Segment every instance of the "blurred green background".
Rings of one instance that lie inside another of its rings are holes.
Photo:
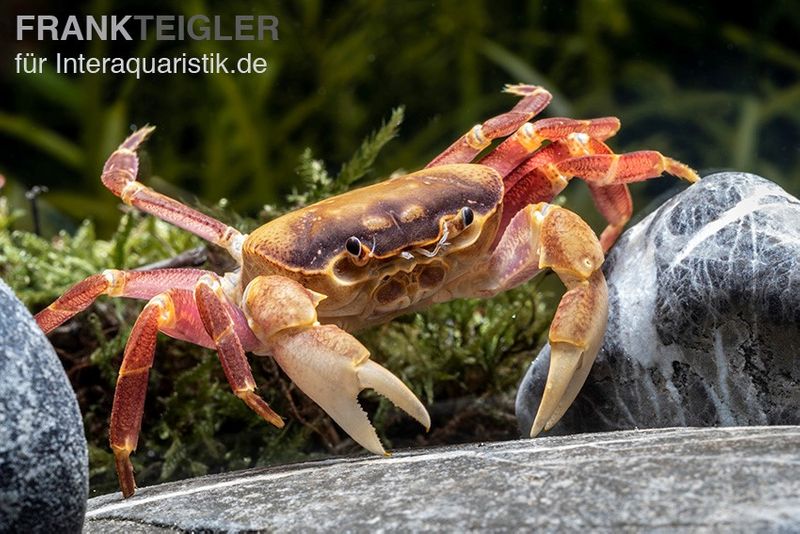
[[[219,215],[246,227],[264,215],[264,205],[286,205],[287,195],[305,190],[298,168],[302,153],[309,147],[333,175],[399,105],[406,109],[398,137],[384,148],[365,181],[422,166],[473,124],[512,107],[516,99],[499,91],[505,83],[524,82],[545,85],[556,97],[544,116],[619,116],[624,128],[609,144],[618,151],[657,149],[706,173],[727,168],[758,173],[800,195],[800,2],[761,2],[734,9],[729,2],[601,0],[507,2],[469,1],[232,2],[172,1],[150,3],[101,0],[71,4],[10,0],[0,6],[3,45],[0,57],[0,172],[8,181],[0,193],[0,273],[31,308],[38,309],[78,279],[105,267],[135,267],[198,245],[198,241],[147,218],[121,213],[118,201],[99,182],[103,161],[132,128],[149,123],[159,127],[143,152],[142,181],[194,205],[215,206],[227,198]],[[362,335],[377,359],[405,379],[431,407],[435,429],[429,437],[373,399],[367,399],[383,437],[395,446],[515,437],[512,396],[516,382],[541,341],[557,294],[530,299],[532,285],[494,302],[453,304]],[[136,465],[142,483],[358,449],[283,378],[268,358],[253,364],[266,398],[291,422],[282,433],[267,428],[228,392],[214,355],[178,342],[160,344],[159,353],[180,357],[156,360]],[[15,41],[15,14],[140,14],[275,15],[279,20],[279,41]],[[138,306],[104,301],[53,339],[77,390],[92,448],[92,485],[96,491],[111,491],[115,484],[104,433],[120,353]],[[164,57],[215,52],[234,58],[251,53],[269,61],[264,75],[84,76],[15,74],[13,56],[30,51],[53,60],[57,52],[67,55]],[[577,182],[567,190],[566,202],[599,229],[603,225]],[[638,208],[677,182],[671,177],[632,186]],[[50,190],[39,198],[42,238],[35,236],[26,191],[37,184]]]
[[[329,2],[171,2],[149,3],[101,0],[71,5],[46,2],[3,2],[4,37],[13,38],[13,16],[20,13],[213,14],[273,14],[279,18],[279,41],[128,41],[7,42],[0,61],[3,79],[0,103],[0,169],[15,190],[41,184],[51,188],[43,203],[65,217],[48,220],[48,232],[91,216],[106,235],[116,224],[118,208],[98,179],[102,162],[134,125],[155,124],[159,129],[147,147],[154,186],[213,204],[224,196],[238,212],[256,214],[263,204],[277,202],[297,184],[297,157],[307,146],[333,167],[348,159],[363,137],[387,117],[394,106],[406,105],[406,119],[399,140],[390,145],[376,164],[374,176],[420,167],[471,125],[514,104],[514,99],[499,92],[507,81],[543,84],[557,96],[546,114],[582,117],[617,115],[624,127],[611,145],[620,151],[654,147],[704,171],[727,168],[760,173],[800,193],[800,52],[796,44],[800,25],[800,5],[791,1],[763,2],[733,9],[725,2],[694,2],[605,0],[516,2],[501,4],[480,1],[406,2],[373,1]],[[150,76],[144,79],[110,75],[18,75],[13,72],[13,55],[19,51],[48,56],[52,65],[55,54],[104,56],[169,56],[218,52],[234,58],[249,53],[265,57],[270,65],[265,75]]]

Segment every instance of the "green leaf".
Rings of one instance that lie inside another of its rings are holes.
[[[404,109],[402,106],[392,110],[392,113],[388,121],[384,122],[378,130],[370,135],[362,144],[350,160],[343,165],[336,179],[336,192],[344,192],[353,184],[365,176],[370,170],[379,153],[387,143],[396,137],[404,116]]]
[[[263,212],[264,217],[272,218],[288,211],[309,205],[331,196],[345,192],[356,182],[363,178],[370,170],[380,152],[388,142],[395,138],[404,116],[404,107],[398,107],[393,110],[389,120],[384,122],[379,129],[368,136],[348,162],[342,165],[341,169],[336,178],[331,178],[323,161],[314,158],[310,148],[306,148],[302,153],[296,170],[302,181],[304,187],[302,191],[295,190],[287,196],[288,208],[283,210],[271,205],[265,206]]]
[[[24,117],[12,115],[0,111],[0,131],[27,142],[60,161],[73,169],[80,170],[84,162],[83,152],[78,146],[53,131],[43,128]]]

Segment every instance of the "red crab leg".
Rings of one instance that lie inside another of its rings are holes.
[[[623,184],[604,186],[596,186],[589,183],[589,189],[594,202],[598,210],[608,223],[600,236],[600,242],[604,252],[608,252],[617,239],[632,216],[633,206],[631,195],[627,185]]]
[[[227,379],[235,395],[244,401],[251,409],[268,422],[279,428],[284,426],[283,421],[255,391],[256,384],[246,357],[244,348],[233,317],[230,316],[228,302],[223,292],[219,277],[212,272],[199,280],[194,292],[195,299],[201,320],[208,334],[212,339],[217,350]]]
[[[208,275],[196,282],[194,290],[173,289],[155,296],[147,304],[134,325],[127,343],[116,387],[110,427],[110,443],[115,456],[116,466],[123,496],[128,497],[134,493],[135,481],[129,456],[136,448],[141,425],[149,371],[153,364],[156,336],[159,331],[180,339],[185,339],[207,347],[216,348],[228,380],[235,394],[263,418],[279,428],[283,426],[283,421],[255,392],[255,383],[246,360],[241,339],[245,339],[248,346],[254,348],[261,346],[247,326],[242,313],[218,295],[219,283],[217,275]],[[238,311],[239,317],[230,316]]]
[[[199,311],[194,294],[194,290],[172,290],[171,294],[176,310],[176,316],[171,326],[164,326],[161,331],[174,338],[184,340],[208,348],[216,349],[216,344],[207,331]],[[257,350],[261,345],[248,326],[243,311],[226,299],[225,304],[228,314],[234,322],[234,330],[242,344],[245,351]]]
[[[135,491],[135,480],[129,454],[136,449],[140,431],[149,374],[153,361],[157,334],[160,328],[173,322],[175,318],[175,310],[171,296],[168,292],[153,297],[144,308],[134,325],[126,345],[117,381],[112,410],[109,435],[110,444],[115,457],[116,468],[123,497],[130,497]]]
[[[633,207],[631,195],[627,184],[598,185],[591,182],[587,184],[591,195],[598,210],[608,223],[600,237],[600,242],[604,252],[608,252],[619,236],[632,215]],[[586,145],[587,153],[592,154],[613,154],[612,150],[602,142],[592,139]]]
[[[151,189],[136,181],[138,170],[138,158],[136,150],[155,128],[146,126],[130,135],[106,161],[101,178],[104,185],[125,203],[167,221],[227,250],[237,261],[241,262],[241,247],[243,240],[242,234],[235,229],[215,219]]]
[[[45,333],[49,333],[78,313],[86,309],[98,296],[105,295],[141,299],[149,299],[171,288],[171,297],[180,311],[175,318],[173,326],[161,329],[169,336],[209,348],[214,348],[214,343],[206,332],[194,302],[193,292],[197,282],[207,271],[196,269],[160,269],[148,271],[131,271],[107,270],[100,274],[93,275],[71,287],[67,292],[49,306],[35,316],[37,323]],[[260,342],[253,335],[241,310],[229,303],[228,312],[234,319],[236,331],[244,343],[245,350],[254,350],[260,346]]]
[[[492,140],[509,135],[544,109],[552,99],[552,95],[542,87],[521,84],[519,85],[507,85],[503,91],[524,97],[510,111],[491,118],[481,124],[475,126],[446,149],[429,163],[425,168],[452,163],[463,163],[470,162],[476,155],[490,144]]]
[[[615,117],[604,117],[588,120],[578,120],[566,118],[549,118],[526,124],[519,128],[516,133],[504,141],[479,162],[495,169],[504,177],[512,171],[535,151],[541,148],[544,141],[556,141],[580,134],[587,136],[586,143],[590,139],[604,140],[616,134],[620,127],[620,121]]]
[[[505,189],[503,217],[500,228],[505,227],[513,216],[521,209],[528,204],[539,202],[549,202],[565,188],[570,177],[556,172],[547,172],[548,165],[571,158],[591,154],[613,154],[610,148],[600,141],[590,138],[582,138],[578,135],[571,135],[566,139],[556,141],[540,150],[504,178]],[[619,235],[632,214],[632,200],[626,184],[616,184],[605,186],[589,183],[588,187],[598,210],[609,223],[600,238],[604,251],[608,251]]]
[[[645,180],[659,176],[665,172],[692,183],[700,179],[696,172],[688,166],[656,151],[641,151],[624,154],[615,154],[600,142],[594,142],[590,155],[571,158],[546,165],[540,170],[548,175],[551,180],[568,180],[577,175],[587,182],[594,201],[600,212],[609,223],[602,233],[600,238],[604,251],[608,251],[619,236],[632,213],[632,201],[626,184]]]
[[[372,388],[429,429],[430,418],[425,408],[411,391],[397,377],[370,359],[368,350],[351,335],[334,325],[319,325],[315,307],[325,297],[307,289],[295,281],[278,276],[259,276],[249,284],[242,298],[244,310],[256,335],[295,384],[321,407],[360,445],[377,454],[386,454],[380,441],[366,414],[359,405],[357,397],[361,389]]]
[[[567,177],[579,176],[586,181],[596,185],[604,186],[642,181],[659,176],[664,172],[668,173],[692,183],[698,181],[699,177],[693,169],[678,161],[663,155],[657,151],[646,150],[622,154],[595,154],[568,159],[553,164],[553,170]]]
[[[100,274],[93,275],[74,285],[55,301],[36,315],[35,319],[42,330],[47,334],[92,304],[97,297],[104,295],[148,299],[170,288],[183,289],[193,289],[197,281],[206,271],[195,269],[160,269],[149,271],[124,271],[109,269]]]
[[[490,296],[520,285],[546,268],[553,269],[567,288],[560,302],[550,327],[549,336],[552,358],[546,386],[531,432],[532,438],[543,429],[548,430],[559,420],[576,397],[586,378],[599,349],[605,333],[608,311],[607,285],[600,268],[604,258],[599,241],[589,226],[573,212],[550,204],[528,205],[513,217],[489,260],[488,271],[472,284],[465,284],[467,292],[481,296]]]

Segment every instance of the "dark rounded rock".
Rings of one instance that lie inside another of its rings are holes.
[[[59,360],[50,344],[29,313],[4,282],[0,279],[0,532],[78,532],[82,527],[88,493],[88,456],[82,421],[75,396]]]
[[[398,452],[388,459],[374,456],[337,459],[208,476],[141,489],[127,501],[116,493],[89,500],[85,533],[193,531],[198,532],[546,532],[690,531],[793,532],[800,528],[800,465],[797,461],[800,433],[798,426],[712,429],[667,429],[589,434],[495,443],[465,445]]]
[[[621,429],[687,426],[800,424],[800,202],[770,181],[745,173],[721,173],[710,176],[680,193],[623,234],[603,265],[609,285],[609,326],[599,356],[577,400],[551,432],[560,434]],[[528,370],[517,394],[517,417],[523,436],[530,430],[548,371],[550,351],[547,345]]]

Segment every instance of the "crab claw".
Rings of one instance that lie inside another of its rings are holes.
[[[272,355],[294,383],[320,406],[358,443],[371,452],[382,455],[387,454],[366,414],[358,403],[357,396],[362,389],[370,388],[382,395],[422,424],[427,430],[430,426],[430,418],[425,408],[410,389],[398,378],[380,365],[370,360],[368,350],[348,333],[333,325],[323,325],[297,330],[285,330],[274,335],[272,339]]]
[[[561,418],[577,396],[587,377],[595,356],[580,348],[563,343],[559,343],[551,347],[551,362],[543,396],[530,432],[531,438],[537,435],[543,430],[550,430]]]
[[[543,430],[550,430],[561,418],[577,396],[587,377],[603,341],[607,320],[607,285],[601,271],[597,271],[586,281],[571,288],[563,297],[551,326],[550,339],[551,343],[550,366],[543,396],[529,435],[533,438]]]

